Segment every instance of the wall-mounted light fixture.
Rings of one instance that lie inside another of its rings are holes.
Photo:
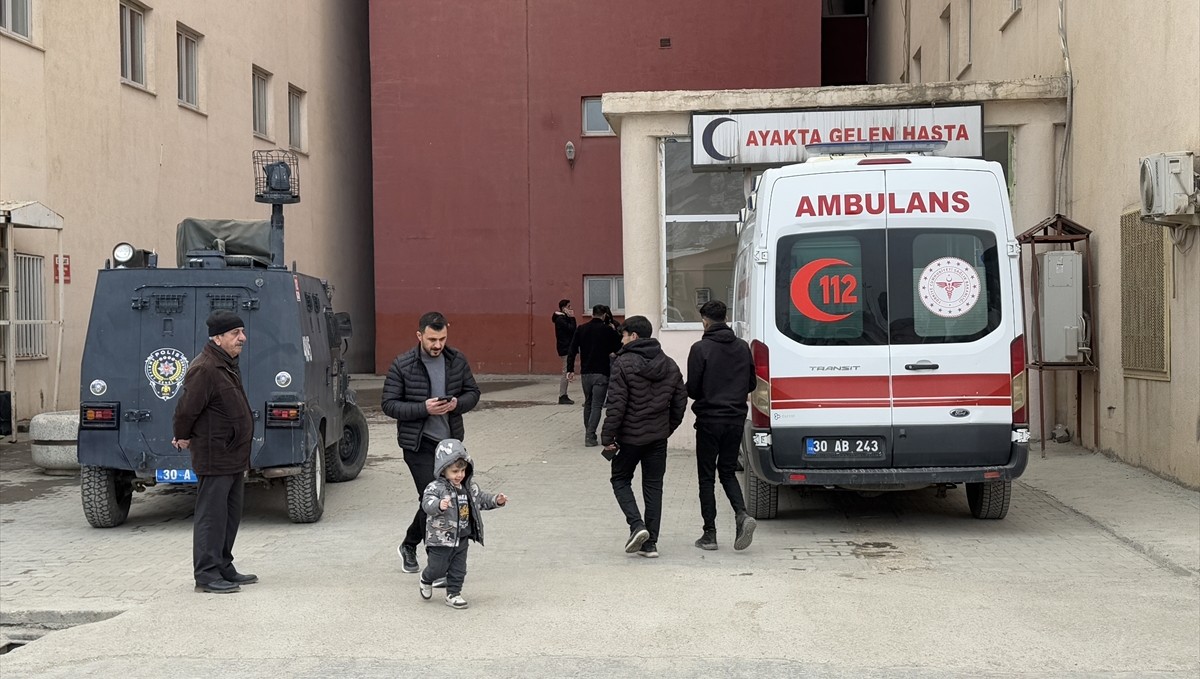
[[[565,145],[565,155],[569,165],[573,167],[575,161],[576,155],[576,148],[572,141],[568,141]]]

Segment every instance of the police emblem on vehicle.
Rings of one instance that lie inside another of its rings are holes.
[[[189,364],[187,357],[177,349],[171,348],[160,348],[149,355],[145,362],[145,374],[156,397],[166,401],[172,399],[178,392],[181,386]]]

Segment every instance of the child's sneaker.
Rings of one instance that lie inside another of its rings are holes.
[[[459,594],[450,594],[448,593],[445,598],[446,605],[456,609],[464,609],[468,608],[468,602]]]
[[[432,584],[432,588],[438,588],[445,589],[447,585],[446,578],[442,577],[434,580]]]
[[[419,589],[421,597],[426,600],[430,600],[432,597],[433,584],[421,581],[419,585]]]

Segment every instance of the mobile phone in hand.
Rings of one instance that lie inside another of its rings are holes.
[[[449,402],[451,401],[453,397],[447,396],[440,396],[442,397],[437,397],[437,401],[442,402]]]
[[[614,448],[610,450],[607,448],[603,448],[601,452],[602,455],[606,460],[611,462],[616,456],[619,451],[619,448]]]

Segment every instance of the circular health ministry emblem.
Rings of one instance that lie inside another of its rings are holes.
[[[177,394],[181,386],[188,367],[188,359],[182,352],[173,348],[162,348],[150,353],[145,362],[145,374],[155,395],[164,401],[169,400]]]
[[[918,294],[924,306],[935,315],[946,318],[960,317],[970,311],[978,301],[981,289],[980,278],[975,269],[964,260],[954,257],[943,257],[932,262],[925,267],[918,280]]]

